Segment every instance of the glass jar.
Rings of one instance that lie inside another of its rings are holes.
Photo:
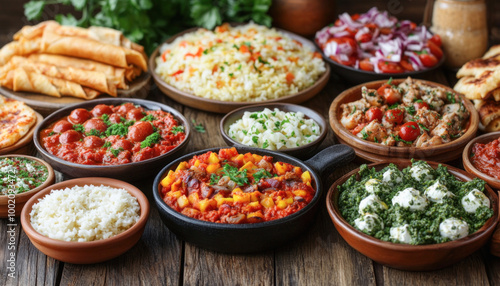
[[[485,0],[436,0],[432,6],[432,24],[431,31],[441,37],[446,58],[445,65],[450,68],[459,68],[468,61],[473,59],[482,57],[486,50],[488,45],[487,12]],[[425,15],[428,20],[429,15]]]

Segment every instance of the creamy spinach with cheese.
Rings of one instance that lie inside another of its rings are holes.
[[[36,161],[20,157],[4,157],[0,159],[0,195],[17,194],[26,192],[39,186],[47,180],[48,174],[48,169],[42,164]]]
[[[370,168],[366,165],[362,165],[359,172],[359,181],[355,174],[339,187],[339,210],[348,223],[357,229],[367,234],[384,241],[417,245],[441,243],[462,238],[479,230],[493,214],[488,197],[484,194],[485,188],[485,182],[477,178],[467,182],[460,181],[441,164],[436,170],[424,161],[412,161],[412,165],[400,171],[393,163],[378,172],[374,168]]]

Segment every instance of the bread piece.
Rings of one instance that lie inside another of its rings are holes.
[[[495,101],[491,98],[492,99],[484,100],[475,100],[474,103],[475,106],[480,118],[480,121],[483,126],[487,126],[493,121],[500,117],[500,102]]]
[[[496,46],[492,46],[483,56],[483,59],[493,58],[497,58],[500,54],[500,45],[494,45]]]
[[[24,136],[25,136],[36,122],[37,117],[35,112],[23,102],[7,98],[0,95],[0,149],[8,147],[16,143]]]
[[[500,85],[500,69],[495,71],[487,70],[483,72],[477,77],[464,77],[459,80],[455,86],[454,89],[460,93],[464,94],[468,99],[485,99],[493,90],[497,89]]]
[[[461,67],[457,74],[457,78],[461,78],[467,76],[479,77],[483,72],[489,70],[500,70],[500,60],[493,58],[490,59],[475,59],[468,62]]]

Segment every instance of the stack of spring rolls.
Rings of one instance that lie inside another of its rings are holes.
[[[117,89],[129,89],[127,84],[142,73],[147,71],[147,57],[142,46],[134,43],[122,35],[120,31],[102,27],[91,27],[87,29],[77,27],[63,26],[54,21],[46,21],[34,26],[26,26],[14,35],[14,41],[9,43],[0,49],[0,85],[14,91],[22,91],[40,93],[56,97],[71,96],[86,99],[92,99],[101,94],[117,95]]]

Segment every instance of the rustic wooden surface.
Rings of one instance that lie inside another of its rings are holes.
[[[151,214],[143,236],[136,246],[123,255],[110,261],[92,265],[78,265],[59,262],[42,254],[31,243],[21,228],[19,219],[15,228],[16,258],[16,278],[7,277],[7,247],[9,239],[7,220],[0,220],[0,285],[233,285],[500,285],[500,258],[490,255],[487,246],[457,264],[441,270],[429,272],[406,272],[385,267],[372,261],[351,248],[338,234],[329,218],[324,204],[310,229],[303,235],[275,250],[251,255],[227,255],[204,250],[178,239],[162,224],[152,198],[152,181],[156,173],[133,184],[147,194],[151,204]],[[205,126],[206,133],[194,133],[186,153],[215,146],[226,146],[217,127],[223,115],[198,111],[178,104],[160,93],[154,84],[148,99],[163,102],[182,112],[189,120],[194,119]],[[417,22],[421,21],[425,1],[358,1],[343,1],[337,1],[337,11],[365,11],[376,3],[380,9],[389,9],[396,2],[404,8],[397,16],[408,18]],[[21,1],[0,0],[0,46],[9,41],[13,33],[23,25]],[[327,119],[330,104],[336,95],[351,85],[333,75],[326,88],[315,97],[303,104],[318,111]],[[327,178],[323,178],[327,186],[342,175],[359,166],[360,162],[354,162],[339,168]],[[424,78],[446,84],[454,81],[453,74],[438,71]],[[331,129],[321,148],[337,143]],[[452,164],[461,167],[461,161],[456,161]],[[65,179],[58,173],[57,181]]]

